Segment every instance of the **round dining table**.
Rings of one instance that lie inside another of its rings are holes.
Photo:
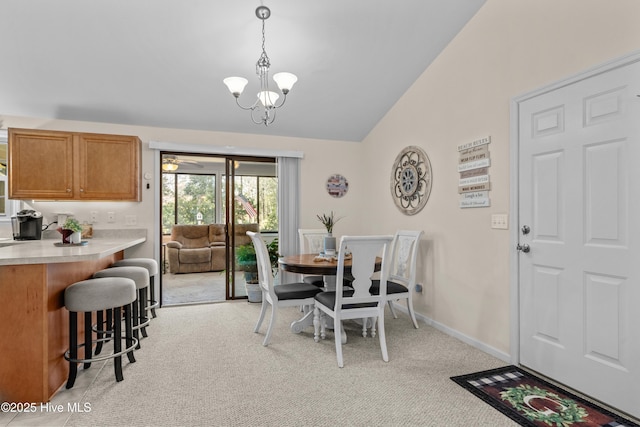
[[[335,290],[335,282],[337,271],[337,255],[333,257],[321,257],[317,254],[298,254],[279,258],[278,262],[279,266],[282,270],[294,273],[313,275],[323,275],[326,290]],[[299,333],[307,327],[313,325],[313,311],[309,311],[299,320],[292,322],[291,327],[292,332]],[[349,258],[344,260],[345,273],[351,273],[352,260]],[[378,257],[376,260],[376,270],[379,270],[382,260]],[[346,342],[346,334],[342,334],[343,342]]]
[[[335,276],[337,271],[337,256],[327,259],[324,257],[320,258],[318,254],[299,254],[279,258],[278,262],[280,267],[284,270],[294,273],[329,276]],[[351,268],[351,259],[345,259],[345,272],[350,272]]]
[[[322,257],[317,254],[298,254],[279,258],[278,263],[281,269],[290,272],[304,274],[330,276],[335,276],[337,271],[337,255],[332,257]],[[344,260],[345,273],[350,273],[352,262],[350,257]],[[382,258],[376,257],[376,272],[380,269]]]

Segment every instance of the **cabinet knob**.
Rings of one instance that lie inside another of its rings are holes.
[[[71,190],[72,189],[68,188],[67,187],[66,192],[71,192]]]
[[[84,192],[84,189],[82,188],[80,188],[80,192]]]

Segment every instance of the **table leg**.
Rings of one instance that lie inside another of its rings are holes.
[[[306,328],[313,325],[313,310],[308,306],[303,307],[304,313],[303,317],[300,319],[292,322],[290,326],[292,333],[299,333]]]

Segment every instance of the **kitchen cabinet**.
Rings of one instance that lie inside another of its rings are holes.
[[[8,170],[9,198],[16,199],[51,200],[81,200],[140,201],[140,158],[141,142],[137,136],[129,136],[10,128],[9,133],[9,147]]]

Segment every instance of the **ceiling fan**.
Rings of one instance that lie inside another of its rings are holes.
[[[177,170],[180,164],[189,164],[199,168],[203,168],[203,165],[196,161],[190,160],[181,159],[174,155],[163,155],[162,166],[162,171],[173,172]]]

